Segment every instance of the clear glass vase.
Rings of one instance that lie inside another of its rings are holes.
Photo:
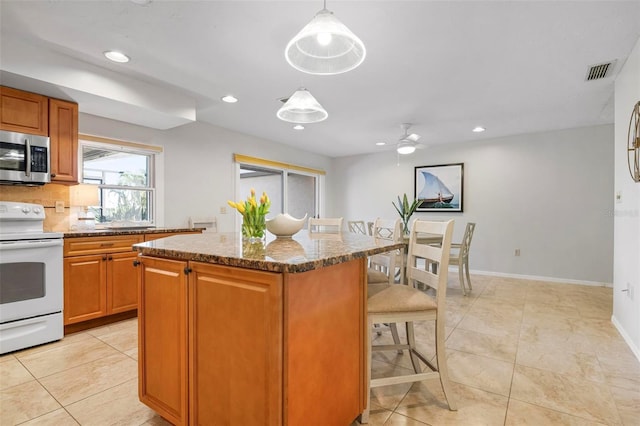
[[[257,242],[264,241],[266,236],[266,232],[265,215],[256,215],[254,216],[243,216],[242,230],[242,234],[243,240],[251,242]]]
[[[402,224],[403,234],[407,236],[410,234],[409,223],[409,219],[411,218],[402,218]]]

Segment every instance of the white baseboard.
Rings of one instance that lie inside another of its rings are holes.
[[[597,282],[592,281],[576,280],[564,278],[550,277],[529,275],[517,274],[513,274],[489,271],[485,271],[471,270],[470,273],[480,275],[493,276],[510,278],[532,280],[550,282],[572,284],[613,288],[613,283]],[[453,271],[458,270],[454,266]]]
[[[634,343],[630,337],[626,332],[622,326],[612,314],[611,320],[614,325],[629,347],[638,360],[640,362],[640,350]]]

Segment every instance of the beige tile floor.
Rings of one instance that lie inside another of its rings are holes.
[[[617,425],[640,426],[640,365],[611,323],[612,289],[472,275],[474,289],[470,296],[463,297],[452,273],[447,298],[447,350],[449,367],[458,406],[457,413],[448,410],[438,382],[394,385],[373,390],[370,425]],[[137,321],[133,319],[67,336],[62,341],[0,356],[0,425],[168,425],[165,421],[137,400]],[[411,367],[407,356],[388,352],[374,354],[373,376],[402,373]],[[433,357],[432,324],[420,324],[416,331],[419,344],[426,354]],[[377,340],[391,339],[384,332]]]

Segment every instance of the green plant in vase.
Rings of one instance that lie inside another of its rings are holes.
[[[229,200],[228,204],[239,212],[243,216],[242,231],[243,239],[251,241],[260,241],[265,237],[266,231],[265,217],[269,212],[271,202],[265,191],[257,201],[256,196],[255,189],[252,188],[250,194],[246,201],[234,202]]]
[[[405,193],[402,200],[398,195],[398,206],[395,202],[391,202],[400,216],[403,224],[403,229],[405,234],[409,235],[409,228],[408,226],[410,218],[417,208],[420,203],[418,199],[414,199],[410,205],[408,199],[406,193]]]

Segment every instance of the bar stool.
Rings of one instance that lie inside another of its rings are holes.
[[[368,298],[368,341],[367,348],[369,367],[367,371],[367,406],[360,419],[361,423],[368,423],[370,407],[370,388],[409,382],[414,382],[432,379],[439,379],[450,410],[457,410],[448,376],[445,348],[445,322],[446,312],[445,307],[450,248],[454,221],[436,222],[416,220],[411,229],[407,267],[408,285],[392,285]],[[371,379],[371,371],[372,353],[374,351],[408,350],[415,373],[406,375]],[[414,336],[413,321],[430,320],[435,321],[435,336],[437,367],[432,364],[426,357],[417,350]],[[407,344],[378,345],[372,346],[372,326],[377,323],[398,323],[405,322],[407,340]],[[441,236],[441,245],[420,244],[417,239],[421,233]],[[416,288],[418,281],[436,291],[434,298]],[[420,361],[432,371],[423,372]]]

